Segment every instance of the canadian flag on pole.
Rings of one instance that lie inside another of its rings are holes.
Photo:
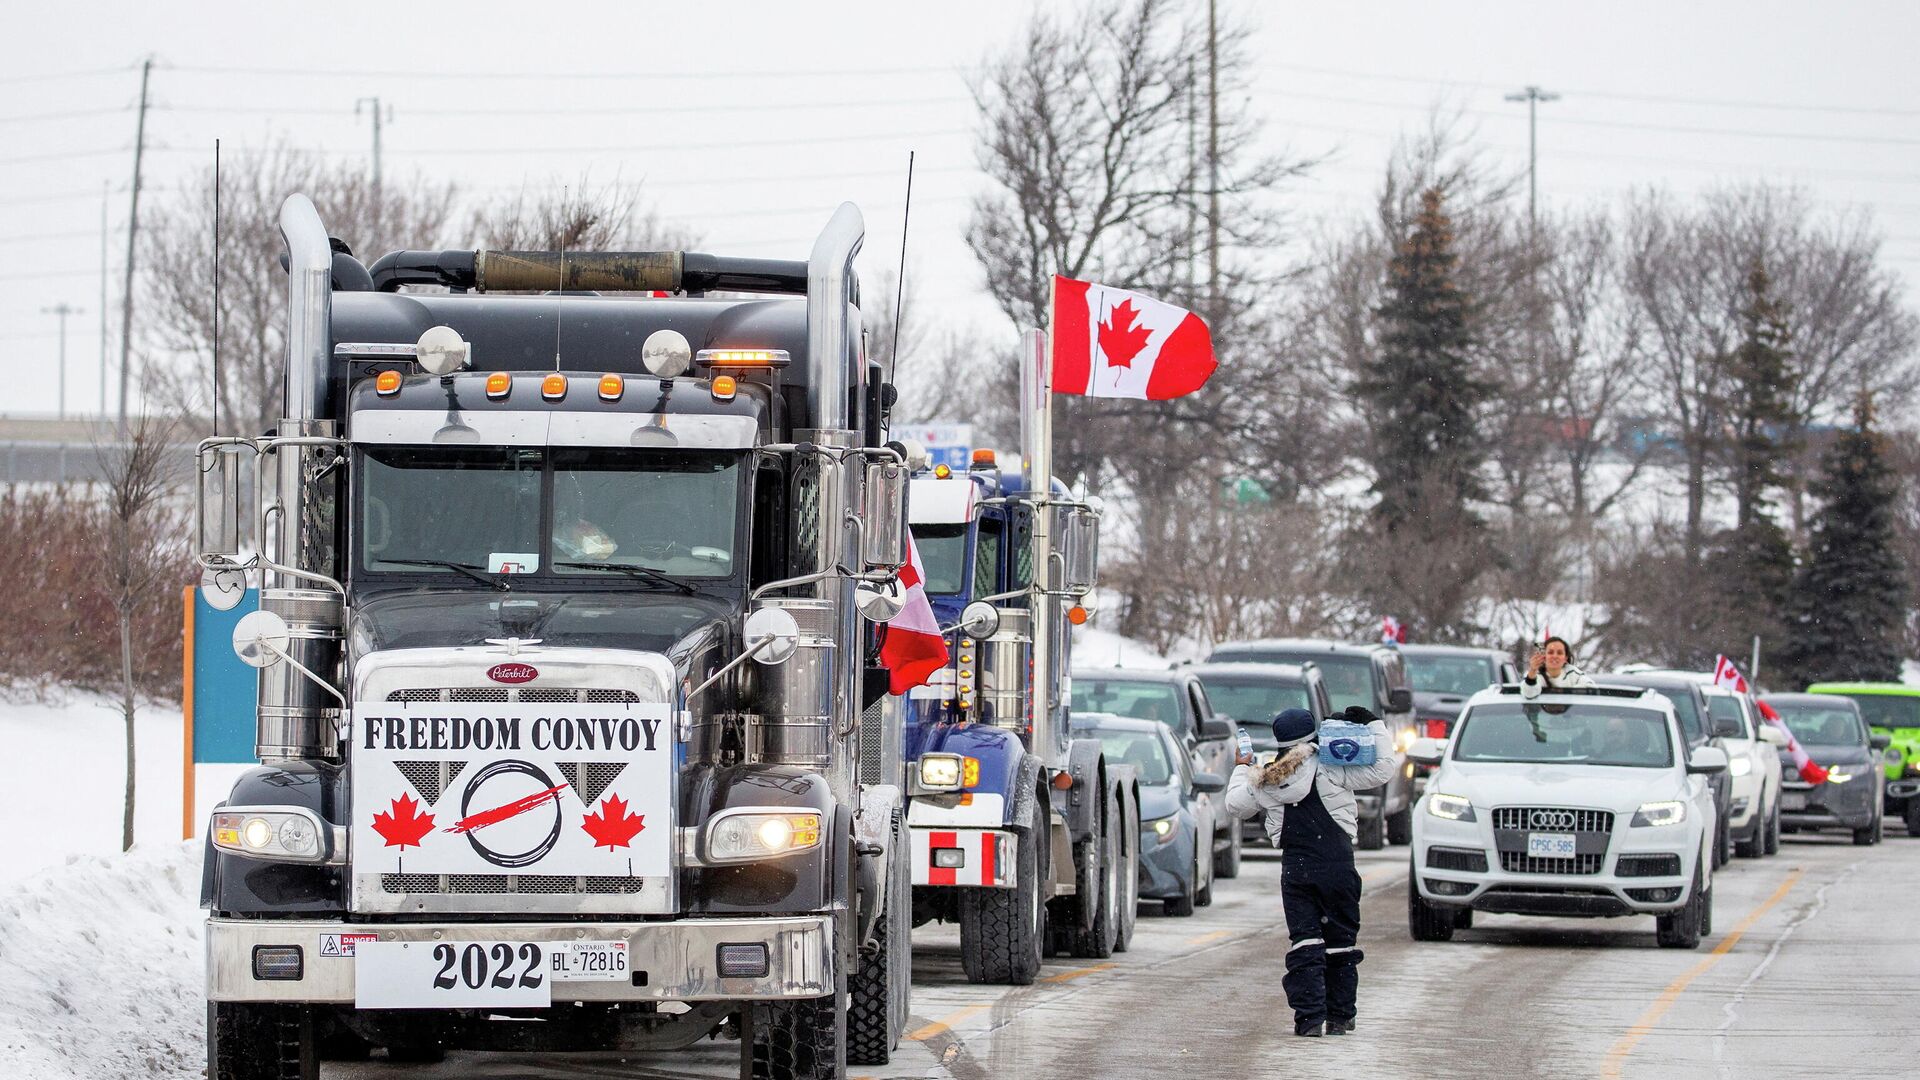
[[[924,588],[924,569],[910,534],[908,544],[909,561],[896,576],[905,593],[904,606],[886,625],[879,651],[881,664],[890,672],[889,692],[896,695],[925,683],[933,673],[948,664],[949,653],[945,636],[941,634]]]
[[[1813,761],[1800,745],[1777,712],[1765,702],[1757,702],[1759,710],[1766,722],[1780,730],[1787,739],[1786,749],[1803,780],[1814,785],[1826,782],[1827,772],[1823,767]],[[1750,693],[1750,685],[1731,660],[1723,655],[1717,657],[1714,673],[1715,684],[1738,693]]]
[[[1182,397],[1204,386],[1216,365],[1209,329],[1203,320],[1187,310],[1127,290],[1056,276],[1053,280],[1052,341],[1052,390],[1059,394],[1158,400]]]

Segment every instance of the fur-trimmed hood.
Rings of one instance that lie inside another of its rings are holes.
[[[1256,782],[1259,787],[1276,787],[1283,784],[1317,753],[1316,744],[1309,742],[1292,746],[1262,768]]]

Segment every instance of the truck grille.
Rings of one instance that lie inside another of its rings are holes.
[[[626,690],[597,688],[507,687],[458,687],[454,688],[415,688],[394,690],[385,699],[394,702],[439,702],[470,703],[515,701],[533,703],[638,703],[640,699],[636,693]]]
[[[1612,834],[1614,816],[1611,812],[1591,810],[1544,807],[1500,807],[1493,810],[1493,827],[1497,830],[1513,830]]]
[[[884,777],[884,745],[886,733],[881,703],[878,699],[865,711],[857,737],[858,761],[858,782],[864,785],[873,785],[896,782],[892,779]]]

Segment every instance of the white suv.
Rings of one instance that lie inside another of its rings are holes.
[[[1656,691],[1619,687],[1562,690],[1525,701],[1514,686],[1488,688],[1470,698],[1448,739],[1417,739],[1408,755],[1413,761],[1437,766],[1414,813],[1409,922],[1415,940],[1449,940],[1455,929],[1469,927],[1473,911],[1556,917],[1656,916],[1659,945],[1693,949],[1711,929],[1712,849],[1718,824],[1707,775],[1728,768],[1726,752],[1711,746],[1696,747],[1690,755],[1670,702]]]
[[[1728,756],[1731,787],[1728,817],[1736,852],[1742,857],[1753,858],[1776,854],[1779,848],[1782,779],[1779,749],[1787,740],[1774,729],[1758,719],[1751,697],[1719,687],[1705,686],[1712,732]]]

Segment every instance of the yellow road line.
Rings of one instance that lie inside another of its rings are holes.
[[[1101,971],[1112,969],[1118,966],[1114,963],[1110,962],[1074,969],[1066,970],[1037,980],[1043,983],[1060,983]]]
[[[1229,930],[1220,930],[1190,938],[1185,943],[1189,945],[1203,945],[1232,936],[1235,931]]]
[[[1795,869],[1770,896],[1752,911],[1701,960],[1694,967],[1671,983],[1608,1052],[1601,1072],[1605,1080],[1619,1080],[1623,1073],[1625,1060],[1639,1042],[1648,1034],[1694,980],[1712,967],[1733,948],[1748,930],[1789,892],[1803,876],[1804,871]]]
[[[971,1016],[988,1010],[991,1006],[983,1004],[978,1004],[963,1007],[937,1021],[909,1033],[904,1038],[910,1041],[926,1041],[952,1031],[952,1026]]]

